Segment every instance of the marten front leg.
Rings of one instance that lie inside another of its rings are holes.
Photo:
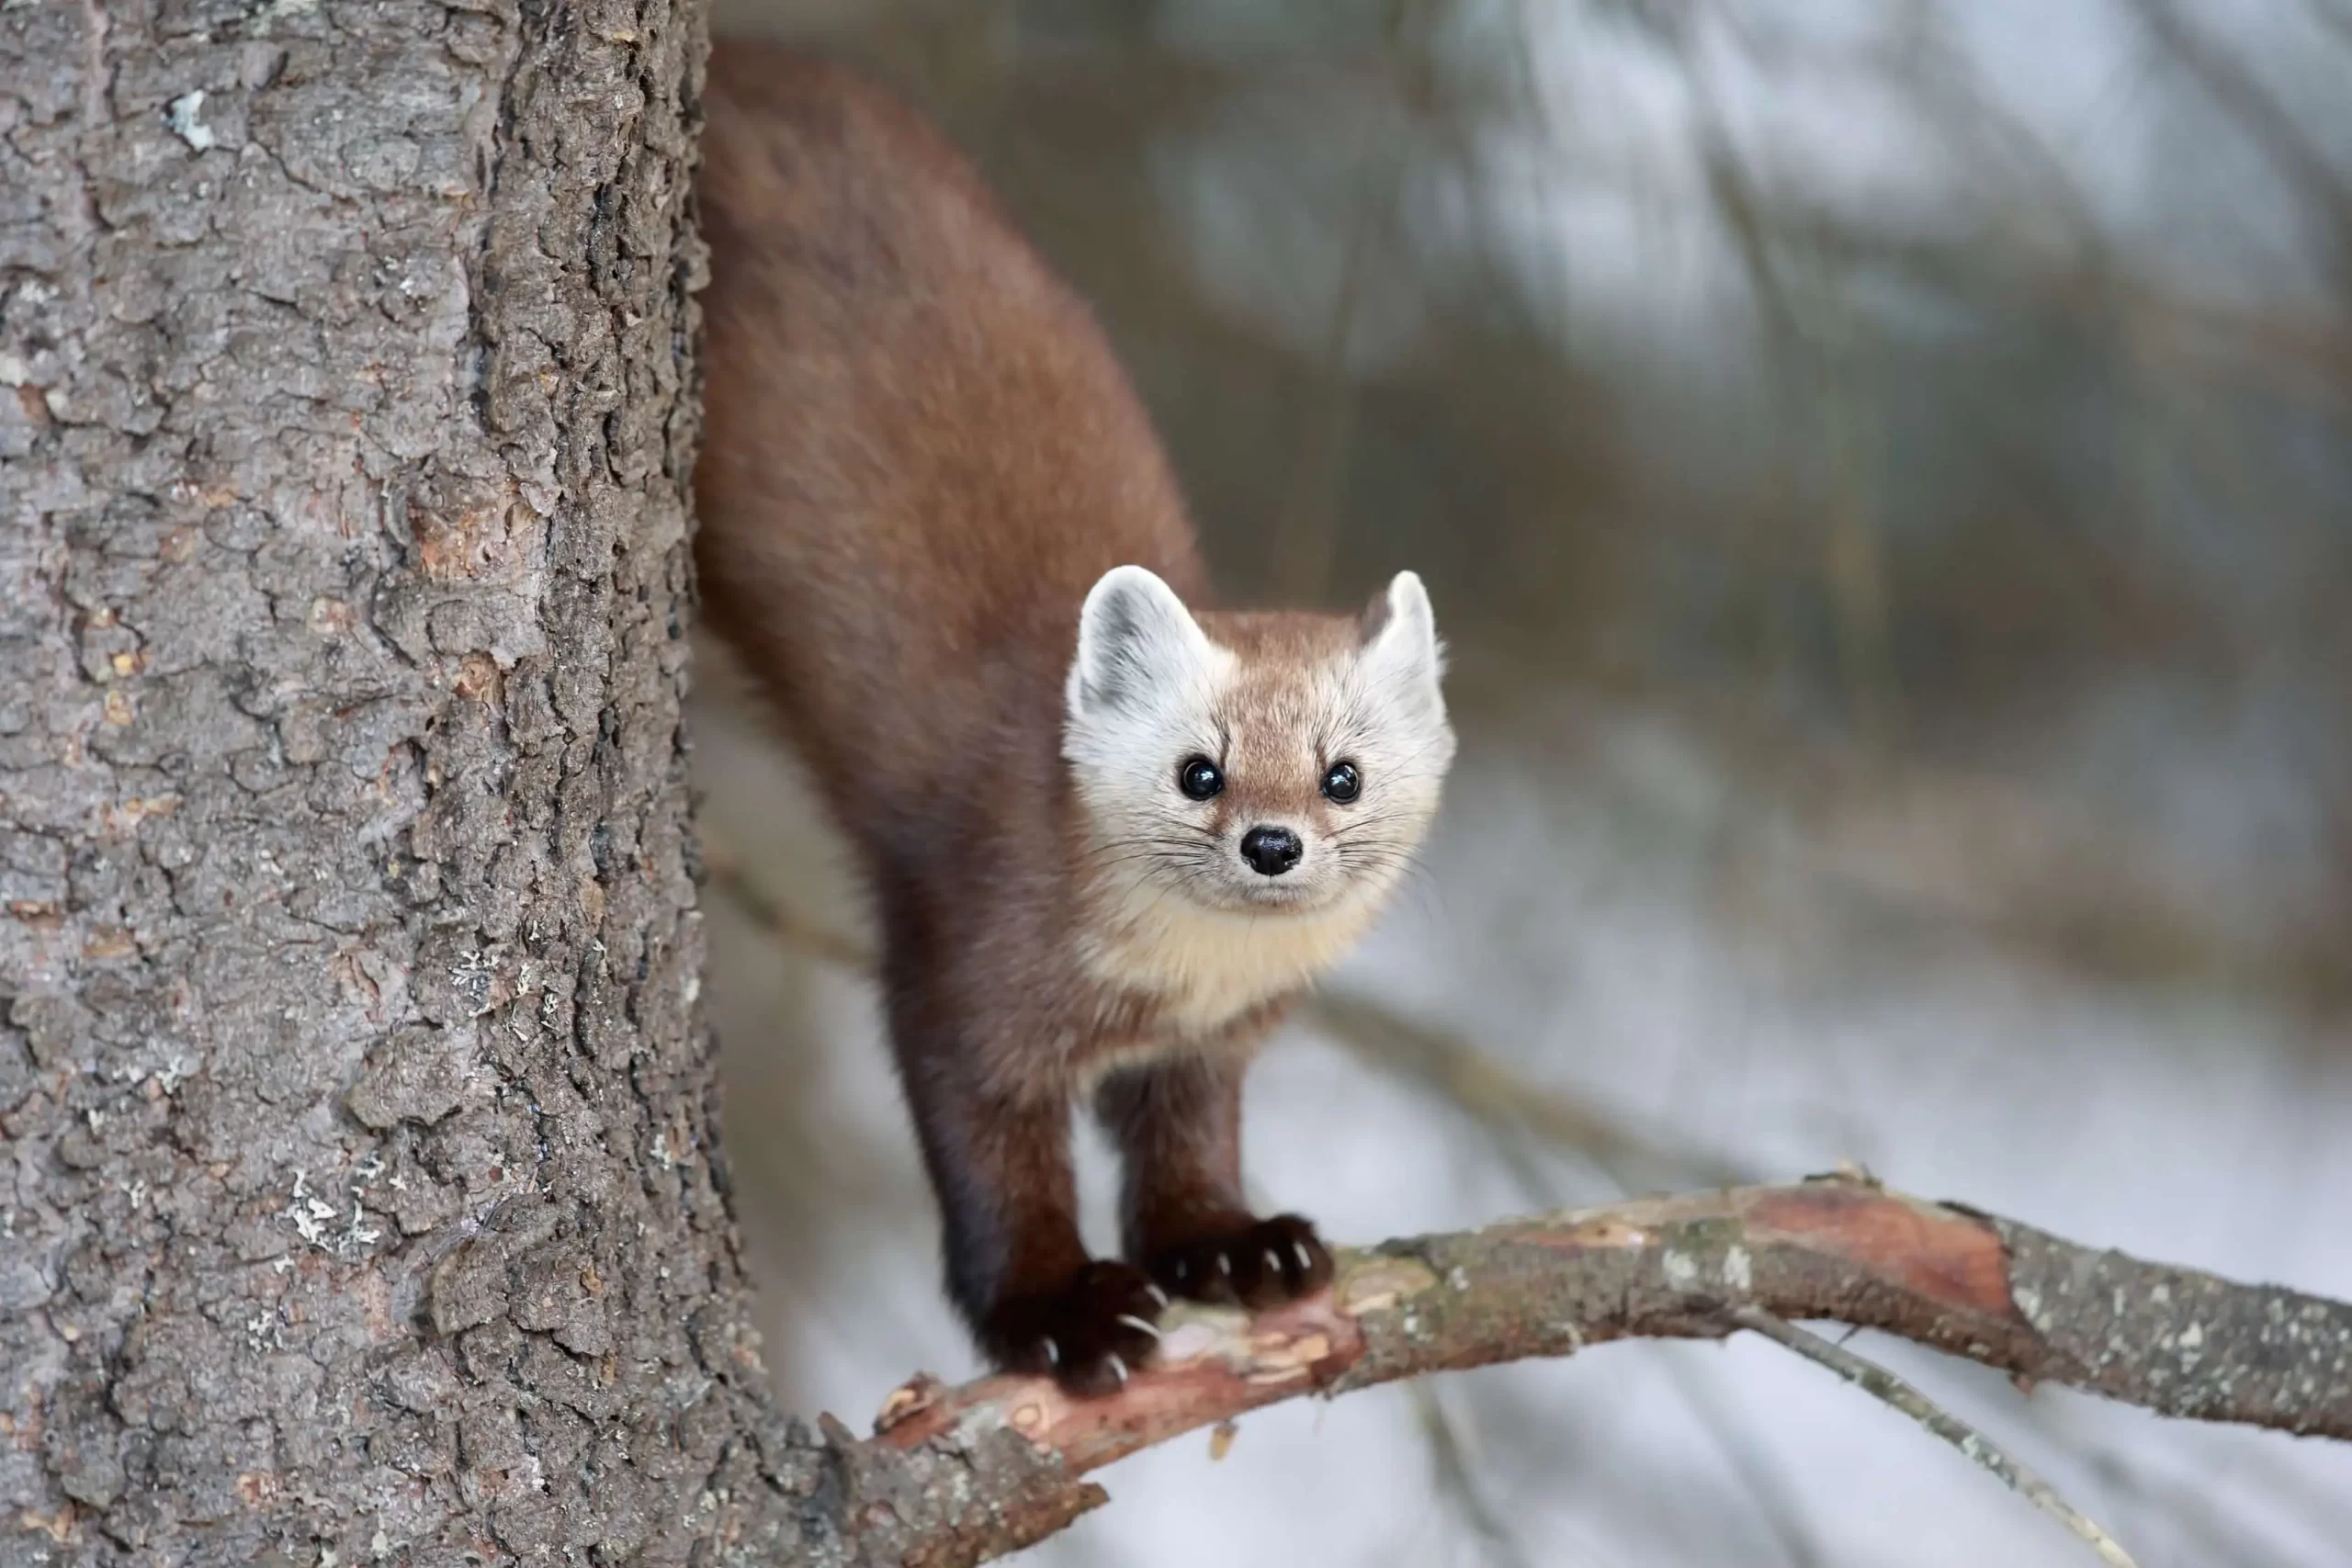
[[[903,1032],[899,1034],[905,1080],[927,1168],[943,1212],[948,1292],[989,1359],[1001,1370],[1052,1375],[1073,1394],[1113,1393],[1151,1356],[1159,1340],[1153,1323],[1168,1298],[1142,1271],[1124,1262],[1090,1259],[1079,1233],[1067,1100],[994,1095],[977,1080],[966,1051],[925,1052]]]
[[[1124,1250],[1168,1292],[1203,1301],[1262,1307],[1313,1292],[1331,1279],[1332,1260],[1311,1223],[1293,1213],[1260,1220],[1250,1213],[1241,1191],[1239,1156],[1240,1093],[1244,1062],[1181,1056],[1114,1073],[1097,1090],[1096,1111],[1122,1151],[1125,1165],[1121,1210]]]

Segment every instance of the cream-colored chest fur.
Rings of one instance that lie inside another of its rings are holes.
[[[1108,899],[1081,942],[1083,960],[1091,977],[1119,989],[1143,992],[1159,999],[1169,1033],[1186,1040],[1214,1036],[1248,1010],[1302,987],[1329,967],[1362,933],[1373,912],[1368,901],[1349,900],[1336,908],[1307,913],[1217,911],[1159,889],[1133,888]]]

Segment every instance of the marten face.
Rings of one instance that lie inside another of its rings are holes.
[[[1147,898],[1175,898],[1204,910],[1258,917],[1370,910],[1408,867],[1433,812],[1454,745],[1440,687],[1442,657],[1426,593],[1414,573],[1400,573],[1363,617],[1288,613],[1192,615],[1158,576],[1125,566],[1106,574],[1087,598],[1068,688],[1064,750],[1090,819],[1097,884]]]

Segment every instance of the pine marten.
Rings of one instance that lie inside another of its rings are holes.
[[[944,1222],[946,1287],[989,1356],[1002,1369],[1052,1373],[1075,1393],[1113,1390],[1151,1354],[1169,1294],[1261,1306],[1317,1290],[1332,1261],[1307,1220],[1250,1213],[1240,1185],[1238,1122],[1244,1067],[1286,1002],[1357,939],[1408,865],[1433,813],[1453,750],[1431,610],[1419,579],[1401,571],[1363,615],[1213,611],[1192,525],[1153,429],[1088,310],[1021,239],[973,169],[909,108],[839,68],[770,47],[729,40],[712,58],[697,202],[711,256],[704,301],[707,433],[695,477],[699,590],[713,624],[756,674],[855,852],[879,919],[888,1029]],[[1078,1227],[1069,1117],[1088,1097],[1123,1156],[1122,1261],[1090,1259]]]

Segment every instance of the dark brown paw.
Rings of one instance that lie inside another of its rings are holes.
[[[980,1336],[984,1349],[1005,1371],[1053,1375],[1066,1391],[1081,1396],[1114,1393],[1155,1354],[1159,1338],[1155,1323],[1168,1298],[1143,1271],[1123,1262],[1097,1259],[1079,1270],[1060,1292],[1004,1299],[988,1313]]]
[[[1327,1285],[1333,1274],[1332,1259],[1309,1220],[1286,1213],[1263,1220],[1239,1220],[1233,1228],[1158,1251],[1146,1261],[1149,1274],[1170,1293],[1204,1302],[1263,1308],[1308,1294]]]

